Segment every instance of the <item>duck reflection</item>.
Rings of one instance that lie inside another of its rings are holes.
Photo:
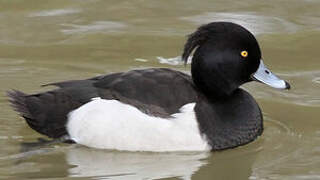
[[[158,153],[136,152],[129,152],[109,151],[93,149],[75,145],[73,148],[68,148],[65,152],[66,160],[70,168],[68,170],[69,177],[92,177],[100,179],[112,179],[117,180],[130,179],[130,180],[171,178],[173,177],[181,179],[234,179],[249,179],[252,175],[252,168],[260,151],[261,143],[256,144],[254,143],[252,147],[238,148],[222,152],[192,152]]]
[[[75,166],[68,170],[70,177],[99,177],[99,179],[129,179],[133,180],[138,179],[154,179],[174,177],[179,177],[183,179],[191,179],[191,176],[203,165],[207,164],[206,160],[210,153],[201,152],[187,153],[183,152],[169,153],[122,152],[116,151],[105,151],[76,146],[78,147],[69,149],[66,153],[66,159],[69,164]]]
[[[263,140],[246,146],[221,152],[183,152],[161,153],[135,152],[130,152],[110,151],[93,149],[78,145],[66,146],[53,146],[35,147],[19,154],[11,158],[15,165],[15,170],[8,169],[8,172],[12,172],[11,177],[22,179],[26,177],[31,178],[57,178],[72,179],[75,177],[94,179],[113,179],[117,180],[128,179],[132,180],[173,178],[198,180],[207,179],[249,179],[257,176],[253,170],[255,166],[257,157],[263,148]]]

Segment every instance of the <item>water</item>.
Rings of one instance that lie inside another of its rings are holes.
[[[291,179],[320,179],[320,122],[318,118],[320,105],[320,64],[319,57],[320,37],[320,2],[316,0],[284,0],[254,1],[208,0],[202,1],[184,0],[159,1],[153,0],[118,1],[86,0],[55,1],[43,0],[0,0],[0,148],[0,179],[52,178],[57,179],[184,179]],[[227,20],[242,24],[256,34],[261,46],[265,63],[274,72],[290,82],[293,88],[289,91],[278,91],[257,83],[252,83],[244,86],[256,99],[262,108],[265,120],[265,132],[259,139],[248,145],[227,151],[211,153],[139,153],[96,150],[76,145],[57,144],[33,149],[25,152],[21,152],[21,143],[34,141],[41,136],[27,127],[25,123],[8,105],[7,99],[4,95],[5,91],[11,89],[19,89],[29,93],[50,89],[49,87],[40,89],[40,85],[57,81],[87,78],[102,74],[139,68],[154,67],[168,67],[188,72],[191,66],[185,67],[178,61],[185,39],[185,35],[193,31],[197,26],[215,20]]]

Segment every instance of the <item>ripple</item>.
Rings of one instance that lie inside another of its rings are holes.
[[[316,77],[312,79],[312,82],[319,84],[320,84],[320,77]]]
[[[10,138],[7,136],[0,136],[0,140],[5,140]]]
[[[181,56],[179,56],[171,58],[166,58],[159,56],[157,58],[160,64],[166,64],[175,66],[179,65],[183,65],[184,63],[181,58]],[[192,56],[189,56],[187,62],[187,64],[191,64]]]
[[[61,32],[65,34],[77,34],[92,33],[107,32],[111,32],[125,28],[127,25],[123,23],[119,22],[109,21],[96,21],[92,23],[87,25],[66,24],[60,24],[63,26],[69,28],[67,29],[62,29]]]
[[[271,150],[267,150],[260,154],[260,158],[255,163],[252,169],[251,179],[289,179],[317,179],[320,175],[319,170],[320,160],[319,155],[319,151],[314,146],[314,138],[297,138],[289,136],[285,138],[286,144],[277,149]],[[271,142],[268,146],[272,146]],[[281,144],[281,141],[276,142]],[[287,142],[291,143],[289,144]]]
[[[148,60],[146,59],[140,58],[136,58],[133,60],[140,62],[148,62]]]
[[[194,23],[198,25],[209,23],[213,21],[228,21],[236,23],[241,25],[245,27],[255,34],[269,33],[280,32],[293,33],[299,30],[301,27],[286,20],[278,17],[268,16],[263,16],[252,12],[226,13],[220,13],[208,12],[206,13],[189,17],[183,17],[180,19],[185,20],[186,20]]]
[[[17,160],[32,157],[30,156],[38,155],[50,152],[54,151],[53,150],[53,148],[44,148],[42,149],[38,149],[30,151],[24,152],[19,153],[6,156],[4,156],[0,157],[0,160]]]
[[[280,121],[272,119],[267,115],[264,113],[265,122],[270,124],[270,126],[271,126],[276,129],[277,129],[278,133],[282,133],[294,135],[295,133],[285,124]]]
[[[26,62],[27,61],[22,59],[4,58],[0,58],[0,77],[6,77],[10,74],[13,74],[25,70],[25,67],[23,66]]]
[[[318,136],[308,136],[294,132],[289,126],[278,120],[272,118],[267,115],[264,115],[266,121],[264,133],[262,137],[263,141],[263,150],[259,152],[259,156],[252,167],[252,173],[249,179],[312,179],[320,175],[319,171],[320,159],[319,154],[320,152],[317,146]]]
[[[301,16],[296,19],[298,23],[303,24],[304,26],[304,28],[314,29],[319,31],[320,29],[320,17],[312,16]]]
[[[7,58],[0,58],[0,65],[17,65],[22,64],[26,62],[26,60],[22,59]]]
[[[46,10],[42,11],[34,12],[30,14],[29,13],[29,17],[42,17],[55,16],[59,16],[64,15],[73,14],[81,12],[81,10],[77,9],[55,9],[53,10]]]

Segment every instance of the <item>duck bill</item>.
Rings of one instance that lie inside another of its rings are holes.
[[[290,84],[287,82],[279,78],[270,71],[264,64],[262,58],[260,61],[260,64],[257,71],[252,75],[253,80],[257,81],[270,86],[277,89],[290,89]]]

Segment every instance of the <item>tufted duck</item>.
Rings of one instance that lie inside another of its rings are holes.
[[[228,22],[215,22],[201,26],[189,36],[184,48],[182,58],[185,62],[194,50],[191,67],[191,76],[175,70],[164,68],[154,68],[109,74],[84,80],[75,80],[48,84],[60,87],[51,91],[36,94],[28,95],[18,91],[9,91],[8,96],[13,107],[26,121],[31,128],[42,134],[54,139],[72,140],[76,143],[95,148],[124,150],[131,151],[194,151],[221,150],[246,144],[256,139],[263,132],[263,118],[259,106],[251,95],[239,87],[243,84],[255,80],[279,89],[290,89],[289,84],[275,76],[265,66],[262,60],[260,48],[254,36],[247,30],[239,25]]]

